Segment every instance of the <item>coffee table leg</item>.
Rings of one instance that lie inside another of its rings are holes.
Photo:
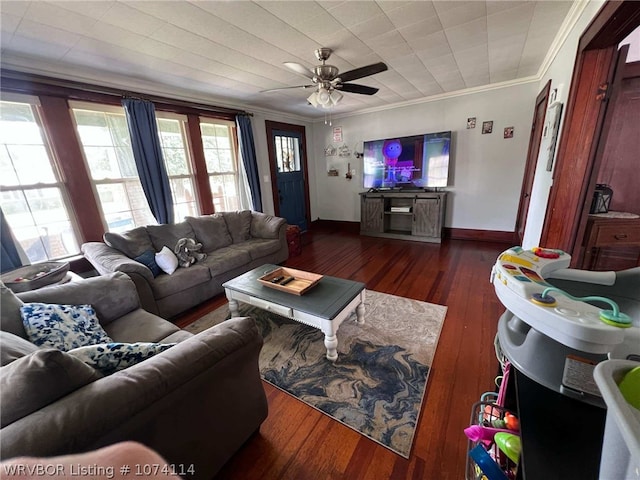
[[[327,353],[326,356],[328,360],[333,361],[337,360],[338,355],[337,354],[337,350],[338,342],[336,334],[330,335],[325,334],[325,338],[324,343],[327,349]]]
[[[228,306],[230,311],[231,317],[234,317],[239,316],[239,305],[238,301],[232,298],[232,295],[230,291],[226,289],[225,293],[228,300]]]
[[[365,322],[364,316],[365,312],[365,307],[363,302],[356,307],[356,322],[359,324],[364,324]]]

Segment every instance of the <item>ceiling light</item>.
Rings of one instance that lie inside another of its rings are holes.
[[[308,102],[316,108],[329,108],[335,105],[343,98],[342,94],[334,90],[331,91],[323,87],[319,87],[318,91],[314,92],[307,98]]]

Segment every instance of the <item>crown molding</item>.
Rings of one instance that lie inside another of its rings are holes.
[[[96,69],[96,73],[90,72],[84,68],[68,65],[55,64],[47,60],[29,58],[11,54],[3,54],[0,63],[0,68],[28,74],[39,75],[52,78],[71,81],[102,86],[136,93],[169,98],[182,101],[199,103],[226,108],[241,110],[270,117],[275,115],[294,121],[310,122],[309,117],[302,116],[279,110],[262,108],[246,103],[231,101],[227,98],[195,92],[177,87],[169,86],[110,72],[102,72]]]

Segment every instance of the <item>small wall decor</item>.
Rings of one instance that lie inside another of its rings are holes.
[[[326,147],[324,151],[326,157],[327,156],[335,156],[336,154],[336,148],[331,145],[330,145]]]
[[[546,171],[552,171],[555,151],[560,123],[563,106],[561,102],[556,101],[549,107],[547,111],[543,133],[543,139],[541,143],[541,149],[544,142],[546,144],[547,152],[547,160]]]
[[[469,117],[467,120],[467,124],[466,128],[468,129],[472,129],[476,127],[476,117]]]
[[[512,126],[510,127],[505,127],[504,130],[504,139],[513,138],[514,132],[514,127]]]
[[[328,173],[328,176],[335,177],[339,176],[339,173],[337,169],[333,168],[331,169],[329,169],[327,173]]]
[[[351,180],[353,175],[352,174],[351,167],[350,163],[348,163],[348,167],[345,176],[347,180]]]
[[[343,146],[338,147],[337,151],[339,157],[346,157],[351,156],[351,152],[349,148],[346,144],[341,145]]]
[[[482,127],[482,134],[490,134],[492,133],[493,125],[493,121],[484,121]]]
[[[342,127],[338,126],[340,127],[333,127],[333,142],[335,143],[339,143],[343,142],[343,138]]]

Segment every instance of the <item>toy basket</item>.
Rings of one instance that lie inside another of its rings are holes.
[[[470,425],[478,425],[492,428],[494,420],[502,420],[506,413],[514,413],[509,410],[494,403],[487,401],[479,401],[473,405],[470,420]],[[496,462],[500,469],[507,479],[512,480],[516,478],[517,470],[517,464],[512,461],[502,452],[498,448],[494,442],[489,443],[482,441],[474,441],[468,440],[468,451],[471,451],[479,445],[483,446],[491,458]],[[470,455],[467,454],[465,476],[466,480],[482,480],[488,478],[483,472]]]

